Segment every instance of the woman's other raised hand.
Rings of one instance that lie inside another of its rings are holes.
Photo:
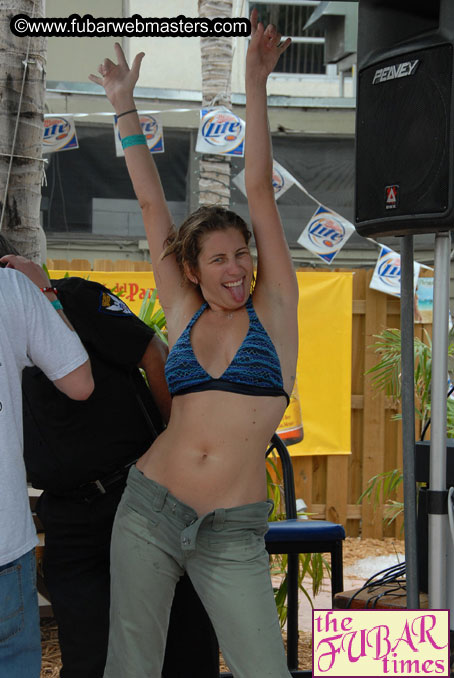
[[[282,53],[288,48],[292,40],[288,38],[282,43],[282,35],[279,33],[274,25],[270,24],[265,28],[263,23],[258,21],[258,11],[254,7],[250,17],[252,29],[246,63],[246,77],[260,78],[265,80],[274,69]]]

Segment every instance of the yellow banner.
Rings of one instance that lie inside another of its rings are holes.
[[[352,352],[351,348],[352,326],[352,272],[297,272],[300,294],[298,311],[299,331],[299,353],[297,371],[297,378],[304,430],[304,440],[288,447],[291,455],[351,454],[351,374]]]
[[[281,425],[288,432],[282,434],[292,455],[316,455],[351,454],[351,359],[352,309],[352,272],[297,272],[300,296],[298,312],[299,324],[299,353],[297,371],[298,393],[294,393]],[[146,289],[155,289],[153,272],[126,272],[68,271],[69,276],[77,276],[101,283],[120,297],[138,315]],[[297,397],[300,401],[305,438],[291,445],[291,440],[298,440],[298,430],[291,432],[298,409]],[[64,271],[49,271],[51,278],[58,279],[68,274]]]

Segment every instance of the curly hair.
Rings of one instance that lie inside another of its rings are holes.
[[[202,239],[207,233],[235,228],[242,234],[247,245],[252,234],[244,220],[234,212],[225,208],[217,206],[202,206],[189,216],[183,223],[178,231],[173,231],[165,242],[165,248],[160,258],[174,254],[183,274],[185,263],[193,273],[198,271],[198,259],[202,246]]]

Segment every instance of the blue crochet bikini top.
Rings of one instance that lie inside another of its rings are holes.
[[[190,339],[191,328],[209,305],[205,302],[194,315],[172,348],[168,356],[165,368],[165,374],[171,396],[211,390],[227,391],[246,395],[269,396],[284,396],[289,404],[289,397],[283,388],[282,372],[278,355],[270,338],[257,316],[252,303],[252,297],[249,297],[246,306],[249,318],[249,329],[231,363],[219,378],[212,378],[199,363],[194,353]]]

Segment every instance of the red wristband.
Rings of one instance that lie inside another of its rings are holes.
[[[44,293],[51,292],[57,295],[58,293],[57,289],[54,287],[43,287],[39,289],[41,290],[40,291]]]

